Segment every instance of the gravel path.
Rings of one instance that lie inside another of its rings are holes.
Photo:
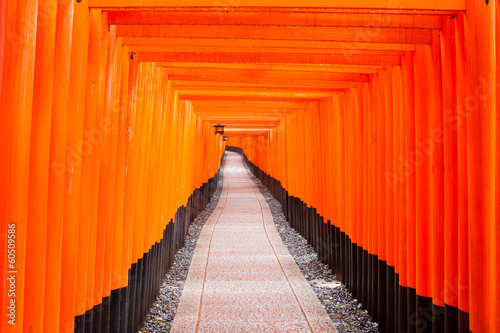
[[[281,238],[320,301],[325,307],[339,333],[350,332],[378,332],[378,325],[372,321],[370,316],[352,296],[344,285],[332,288],[338,284],[335,280],[335,275],[323,264],[318,260],[317,255],[305,239],[290,227],[283,213],[280,203],[272,196],[264,185],[247,169],[248,174],[256,184],[270,206],[274,221]],[[225,163],[223,160],[218,180],[218,188],[205,210],[200,213],[190,227],[185,246],[179,250],[175,257],[173,266],[165,277],[158,296],[144,322],[141,332],[169,332],[171,327],[180,299],[191,261],[201,230],[217,205],[223,186],[223,170]]]

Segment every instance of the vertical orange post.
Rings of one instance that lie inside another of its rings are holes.
[[[90,265],[93,249],[92,244],[93,217],[93,211],[97,208],[93,204],[94,197],[93,186],[93,182],[95,171],[95,162],[96,153],[99,137],[95,129],[97,104],[98,99],[99,83],[98,77],[99,73],[101,36],[101,14],[99,10],[92,9],[88,14],[88,27],[89,49],[87,63],[87,74],[85,78],[86,91],[85,92],[85,109],[83,128],[83,135],[81,143],[82,154],[81,163],[81,179],[86,181],[81,181],[80,193],[80,197],[78,241],[78,249],[77,254],[78,262],[76,274],[77,278],[76,284],[75,315],[80,316],[93,306],[90,286],[94,282],[89,272],[94,268]]]
[[[394,68],[393,77],[393,94],[394,100],[393,104],[394,110],[394,167],[393,171],[395,186],[394,185],[395,207],[395,230],[397,242],[395,245],[396,251],[395,266],[396,264],[396,271],[399,275],[399,284],[403,287],[407,287],[407,261],[406,240],[407,218],[407,205],[406,176],[403,162],[406,154],[405,143],[406,139],[405,122],[405,117],[403,69],[399,66]],[[400,296],[400,300],[406,300],[406,295]]]
[[[0,155],[5,157],[0,160],[0,228],[0,232],[5,233],[7,230],[7,218],[6,214],[8,193],[9,166],[10,134],[10,124],[11,112],[0,112],[0,140],[5,143],[0,146]],[[7,99],[3,87],[4,77],[7,77],[7,72],[4,71],[7,55],[6,35],[7,25],[7,1],[0,1],[0,102],[2,106],[7,106]],[[6,290],[7,282],[6,278],[4,274],[7,268],[7,258],[0,258],[0,268],[3,272],[0,275],[0,290]],[[7,298],[4,296],[0,298],[0,314],[3,318],[7,318]],[[7,239],[1,237],[0,242],[0,247],[3,251],[7,251]],[[0,321],[0,331],[6,331],[7,321]]]
[[[91,9],[91,26],[93,18],[97,21],[95,27],[91,27],[91,31],[95,31],[98,40],[97,45],[98,63],[96,64],[94,82],[95,86],[91,104],[96,115],[94,124],[90,124],[91,128],[89,138],[94,146],[93,176],[92,181],[90,236],[88,259],[88,295],[87,308],[90,309],[95,305],[100,304],[102,299],[102,269],[100,265],[103,257],[102,247],[103,247],[102,239],[104,235],[102,232],[103,225],[99,224],[101,217],[100,206],[104,200],[101,195],[101,178],[103,178],[101,165],[104,159],[102,152],[103,148],[104,136],[103,129],[105,125],[104,109],[105,107],[105,86],[108,46],[108,37],[107,14],[95,9],[94,17]]]
[[[419,64],[418,69],[415,69],[415,110],[418,111],[415,115],[415,146],[414,150],[410,152],[410,163],[414,163],[416,175],[416,263],[417,269],[416,273],[417,291],[417,295],[421,297],[432,297],[432,291],[431,248],[431,216],[430,199],[429,195],[430,191],[432,166],[431,165],[431,157],[432,151],[429,147],[428,141],[430,137],[430,110],[433,109],[432,102],[427,88],[429,80],[432,80],[430,67],[431,55],[429,46],[418,46],[415,55],[415,64]],[[425,304],[420,304],[417,298],[417,310],[425,311]],[[422,319],[417,311],[417,322]]]
[[[364,216],[366,209],[364,182],[364,173],[363,166],[366,165],[364,158],[364,151],[365,145],[364,134],[365,128],[363,111],[364,107],[364,100],[363,95],[364,91],[364,87],[358,87],[356,92],[357,96],[357,106],[355,118],[355,137],[356,145],[355,168],[356,172],[355,176],[356,180],[356,190],[355,201],[353,204],[353,208],[355,211],[357,223],[357,232],[358,246],[362,247],[366,245],[363,241],[364,231]],[[361,272],[358,272],[359,276],[361,276]],[[362,279],[359,277],[358,281]],[[362,209],[359,209],[360,205]]]
[[[493,247],[493,261],[492,268],[494,275],[491,281],[500,281],[500,199],[500,195],[495,195],[495,207],[494,211],[496,212],[493,228],[492,237],[493,235],[492,244],[497,247]],[[496,156],[495,189],[500,187],[500,117],[496,116],[495,136]],[[495,4],[495,36],[495,54],[500,56],[500,5],[497,0]],[[497,111],[500,107],[500,88],[498,84],[500,81],[500,65],[497,61],[496,66],[496,74],[491,83],[495,83],[496,96],[495,97],[495,107]],[[500,285],[495,283],[493,293],[494,300],[493,309],[500,309]],[[500,316],[493,316],[493,322],[492,327],[500,328]]]
[[[74,330],[74,320],[76,307],[77,267],[80,263],[78,259],[78,236],[80,225],[81,179],[83,148],[83,133],[85,109],[86,85],[88,55],[89,15],[86,3],[81,3],[74,6],[74,15],[70,70],[69,93],[68,99],[72,106],[71,111],[67,115],[66,162],[68,170],[65,175],[64,224],[63,222],[61,289],[59,326],[61,331],[70,332]]]
[[[394,202],[395,186],[390,183],[385,175],[389,174],[394,175],[394,157],[395,153],[394,144],[395,139],[394,132],[394,117],[395,110],[393,100],[393,67],[388,67],[385,72],[385,85],[384,89],[385,101],[384,105],[385,115],[385,143],[386,149],[385,160],[385,169],[383,173],[384,179],[383,187],[385,188],[386,200],[385,199],[386,207],[385,211],[386,215],[386,245],[387,265],[394,267],[395,261],[394,245],[396,241],[395,236],[395,206]],[[393,300],[388,299],[387,302],[392,302]],[[389,280],[389,276],[387,276],[387,280]]]
[[[346,184],[345,188],[346,212],[346,234],[350,236],[350,238],[356,241],[356,239],[353,233],[354,227],[354,219],[352,207],[354,199],[354,188],[352,183],[354,178],[353,175],[354,167],[353,163],[354,153],[354,139],[353,134],[354,130],[352,118],[355,113],[354,96],[353,89],[351,89],[346,92],[345,127],[345,152],[346,156],[345,161],[345,178]]]
[[[7,13],[7,1],[2,1],[0,4],[0,99],[3,95],[3,82],[4,66],[6,57],[6,53],[7,47],[6,43]]]
[[[367,84],[364,86],[365,104],[364,102],[365,110],[364,115],[366,118],[366,148],[368,157],[367,164],[367,208],[367,215],[366,222],[367,226],[366,233],[367,234],[366,241],[366,249],[369,254],[375,254],[374,243],[374,221],[376,217],[374,209],[376,208],[375,201],[376,197],[375,193],[376,189],[375,178],[375,168],[374,164],[375,158],[375,135],[373,126],[374,120],[372,92],[372,86]]]
[[[109,81],[112,81],[110,70],[111,59],[113,52],[113,44],[107,22],[107,14],[102,14],[102,30],[101,34],[102,42],[99,83],[98,115],[96,119],[95,129],[100,137],[99,144],[96,145],[96,151],[99,156],[99,161],[95,166],[98,177],[94,177],[95,195],[96,195],[95,228],[92,232],[92,236],[95,229],[95,243],[91,246],[95,248],[95,254],[92,259],[94,281],[93,292],[93,305],[97,305],[101,303],[105,289],[105,256],[106,246],[110,245],[106,240],[106,231],[109,227],[107,217],[108,199],[107,195],[108,191],[108,176],[110,159],[109,148],[109,136],[108,127],[110,124],[110,117],[108,107],[111,87]]]
[[[442,77],[448,79],[442,80],[443,106],[443,164],[446,171],[444,174],[444,205],[443,203],[444,214],[444,303],[450,306],[458,307],[459,292],[458,281],[459,271],[458,224],[458,160],[457,111],[456,107],[457,93],[456,85],[457,81],[455,44],[451,38],[444,38],[441,43]],[[452,20],[444,24],[443,34],[453,36],[455,35],[456,20]],[[449,319],[445,316],[445,327]]]
[[[466,97],[463,103],[465,110],[464,116],[467,120],[467,143],[468,149],[467,168],[469,216],[469,246],[470,266],[469,270],[470,286],[469,294],[470,310],[470,331],[486,332],[498,329],[491,326],[493,322],[492,317],[498,315],[498,309],[493,309],[493,297],[491,293],[491,268],[494,259],[491,235],[493,230],[494,218],[493,212],[495,192],[493,188],[495,175],[494,174],[494,121],[498,110],[495,106],[495,99],[492,80],[494,68],[498,63],[498,57],[494,52],[494,36],[492,28],[495,24],[494,17],[494,3],[490,5],[467,0],[467,9],[465,25],[466,71]]]
[[[124,47],[120,55],[121,59],[121,65],[119,69],[121,80],[121,90],[116,99],[117,102],[115,112],[118,112],[117,135],[117,147],[116,172],[118,176],[116,178],[115,205],[116,217],[115,234],[116,236],[114,244],[112,275],[113,279],[112,290],[118,289],[126,286],[128,282],[128,276],[127,272],[129,267],[128,255],[129,251],[130,237],[129,225],[125,218],[125,208],[124,204],[126,193],[125,189],[126,183],[126,160],[128,132],[127,125],[127,117],[131,107],[130,104],[132,100],[130,94],[129,73],[130,75],[129,64],[130,63],[129,56],[128,47]]]
[[[346,155],[344,138],[345,138],[344,134],[346,110],[345,103],[345,93],[343,93],[338,95],[337,122],[337,133],[339,160],[339,182],[338,186],[339,192],[338,191],[339,209],[339,228],[345,232],[345,157]]]
[[[444,255],[445,251],[444,246],[445,242],[444,237],[444,164],[443,137],[443,118],[442,114],[443,110],[442,96],[441,64],[439,31],[433,32],[433,44],[431,47],[431,59],[432,77],[429,83],[431,86],[431,99],[432,103],[430,112],[430,136],[426,139],[431,145],[431,186],[430,190],[431,204],[431,242],[432,290],[433,304],[444,308]],[[443,329],[444,321],[444,316],[435,317],[434,328],[436,330]]]
[[[371,250],[370,245],[371,243],[369,238],[370,234],[370,225],[369,221],[371,216],[371,203],[370,182],[371,159],[369,153],[371,147],[370,124],[369,101],[369,90],[368,85],[366,82],[362,88],[362,94],[363,106],[361,110],[361,116],[363,120],[362,146],[362,152],[363,156],[361,161],[364,166],[362,174],[363,207],[362,226],[363,231],[362,232],[363,236],[362,239],[363,249],[369,253]]]
[[[132,158],[133,163],[131,166],[130,175],[130,179],[127,172],[127,187],[129,181],[130,181],[130,185],[133,189],[130,194],[130,199],[126,197],[126,201],[130,200],[131,207],[129,220],[131,224],[131,264],[136,263],[139,258],[138,251],[138,229],[140,226],[140,222],[136,217],[137,211],[139,208],[138,196],[139,176],[139,168],[141,148],[140,144],[141,136],[143,135],[142,126],[142,108],[144,92],[143,86],[144,82],[144,64],[134,63],[134,66],[137,66],[136,73],[132,70],[131,75],[135,74],[137,76],[135,86],[136,91],[134,94],[135,101],[133,104],[133,109],[129,117],[128,124],[133,125],[130,129],[128,148]]]
[[[30,327],[35,331],[43,331],[44,310],[45,262],[48,195],[48,184],[51,124],[54,66],[54,60],[57,0],[52,0],[39,1],[39,17],[46,24],[37,26],[37,46],[35,68],[32,123],[29,187],[27,232],[26,245],[26,252],[28,263],[26,267],[25,298],[25,307],[24,326]],[[49,11],[40,10],[49,7]]]
[[[379,208],[383,207],[380,201],[379,189],[381,185],[380,182],[380,170],[378,165],[379,159],[380,142],[378,128],[378,121],[379,115],[378,101],[377,97],[379,93],[378,86],[378,73],[373,79],[371,86],[371,132],[372,154],[372,176],[371,174],[372,182],[372,215],[370,224],[371,228],[370,232],[372,241],[371,254],[375,255],[379,255],[380,252],[379,231],[378,227],[380,222],[379,219]],[[372,288],[376,288],[375,284]],[[374,300],[374,304],[376,304],[376,300]]]
[[[36,50],[36,26],[38,11],[38,0],[26,0],[1,6],[7,11],[2,14],[6,16],[5,29],[8,38],[5,43],[7,53],[3,62],[4,66],[1,102],[3,112],[1,118],[2,122],[6,121],[8,138],[5,142],[8,148],[2,150],[5,162],[2,166],[1,171],[5,178],[2,179],[2,206],[2,218],[1,231],[3,235],[15,234],[15,249],[11,249],[13,244],[6,239],[1,243],[4,254],[8,253],[7,249],[15,251],[15,262],[6,262],[6,256],[1,261],[1,274],[3,290],[15,290],[15,295],[11,291],[3,297],[1,313],[6,332],[22,332],[24,317],[24,291],[26,268],[26,254],[25,249],[27,218],[29,179],[31,123],[33,99],[34,70]],[[6,315],[12,314],[12,304],[15,304],[14,317]],[[5,322],[5,317],[15,321]],[[9,171],[4,173],[6,166]]]
[[[133,263],[133,233],[134,229],[133,196],[136,183],[137,161],[138,163],[137,154],[138,149],[135,144],[137,137],[136,115],[137,107],[138,83],[138,65],[137,61],[130,61],[129,74],[128,99],[127,103],[124,99],[123,110],[126,124],[125,143],[125,163],[127,167],[127,171],[124,178],[124,192],[125,190],[124,201],[123,225],[124,231],[122,253],[122,278],[121,287],[126,287],[128,284],[128,270]]]
[[[468,154],[467,135],[467,123],[463,116],[459,116],[459,112],[463,115],[463,102],[466,96],[465,85],[457,85],[457,98],[455,102],[457,105],[457,138],[458,142],[457,146],[458,150],[457,155],[458,173],[457,177],[458,181],[458,256],[459,272],[458,280],[459,298],[459,309],[469,313],[469,263],[468,218],[468,197],[467,174],[467,158]],[[457,82],[465,82],[466,64],[465,60],[464,39],[464,15],[460,15],[457,19],[456,39],[457,43],[456,51],[457,71]],[[460,329],[469,329],[464,327],[460,327]]]
[[[64,210],[60,208],[65,200],[65,190],[64,183],[66,172],[71,172],[71,167],[67,164],[66,157],[67,111],[69,103],[69,89],[73,22],[73,2],[58,1],[55,59],[54,66],[54,88],[53,109],[51,129],[51,136],[49,182],[49,191],[47,236],[45,302],[44,311],[45,309],[44,331],[59,331],[60,305],[61,294],[62,250]]]
[[[103,149],[103,158],[101,168],[106,166],[107,170],[101,169],[102,175],[101,184],[107,188],[103,197],[105,209],[103,213],[103,218],[105,221],[105,229],[104,236],[105,240],[103,264],[103,273],[102,298],[110,296],[112,288],[113,259],[116,221],[115,199],[116,185],[116,177],[121,177],[116,172],[117,141],[118,133],[119,104],[117,103],[121,81],[119,67],[120,69],[121,51],[120,39],[116,39],[116,27],[112,26],[109,30],[108,62],[107,67],[105,105],[105,110],[102,129],[104,134]],[[116,276],[119,280],[119,271]]]
[[[416,277],[416,185],[416,177],[415,166],[410,163],[415,160],[415,105],[414,82],[414,57],[413,53],[406,52],[403,61],[404,74],[405,114],[405,125],[406,139],[405,152],[406,152],[404,165],[406,185],[405,188],[407,195],[407,215],[407,231],[406,235],[407,263],[407,272],[408,286],[414,290],[417,288]]]
[[[386,150],[387,146],[386,137],[386,97],[386,92],[385,88],[386,82],[386,72],[382,70],[377,73],[378,78],[377,85],[377,104],[373,107],[376,107],[377,123],[377,128],[376,143],[378,150],[377,161],[378,169],[378,207],[378,223],[377,227],[378,239],[378,259],[382,261],[387,261],[387,225],[386,186],[386,180],[384,176],[387,169],[386,166]],[[386,282],[382,278],[380,270],[382,266],[379,266],[379,285]],[[384,296],[382,302],[386,301]]]

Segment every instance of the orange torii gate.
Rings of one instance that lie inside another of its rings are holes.
[[[4,0],[0,2],[0,205],[2,233],[0,320],[0,332],[136,331],[189,223],[214,191],[214,180],[225,145],[241,148],[254,169],[281,201],[291,222],[305,235],[380,324],[381,331],[436,332],[500,332],[500,238],[499,201],[495,191],[499,181],[498,122],[500,1],[324,0],[300,1],[258,0]],[[227,143],[212,132],[215,123],[226,123]]]

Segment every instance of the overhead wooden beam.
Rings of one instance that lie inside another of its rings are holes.
[[[416,46],[409,44],[385,43],[377,43],[361,40],[357,42],[314,41],[304,40],[291,42],[286,40],[241,39],[209,38],[181,38],[159,37],[124,37],[122,41],[124,45],[131,46],[131,50],[138,50],[142,52],[160,52],[152,49],[148,50],[133,47],[138,46],[145,46],[149,47],[153,46],[172,47],[164,52],[181,52],[176,50],[181,47],[187,48],[187,52],[208,52],[209,48],[218,49],[222,52],[234,52],[232,51],[223,51],[229,49],[240,49],[240,52],[253,52],[257,53],[261,50],[268,50],[261,52],[284,53],[294,53],[288,50],[296,49],[296,53],[301,53],[300,49],[312,50],[308,53],[322,53],[318,50],[324,49],[324,53],[351,53],[354,51],[414,51]]]
[[[335,88],[354,88],[364,84],[361,82],[329,82],[305,80],[295,81],[285,81],[278,79],[255,78],[251,77],[225,77],[205,75],[175,75],[169,74],[167,79],[174,81],[190,81],[214,83],[248,83],[260,85],[295,87],[312,87]]]
[[[186,96],[192,97],[193,96],[201,97],[202,100],[204,96],[205,97],[239,97],[248,98],[248,100],[252,100],[254,98],[276,98],[285,100],[286,99],[318,99],[327,98],[333,95],[329,93],[302,92],[260,92],[238,91],[210,91],[202,90],[198,91],[184,90],[179,90],[178,94],[180,98],[186,98]]]
[[[258,124],[254,124],[250,122],[246,123],[242,123],[238,124],[231,125],[233,124],[228,124],[226,128],[225,127],[225,131],[230,130],[230,131],[245,130],[256,130],[254,131],[266,130],[271,129],[275,127],[280,125],[280,123],[273,123],[265,124],[267,123]],[[219,122],[217,119],[216,123]]]
[[[251,120],[243,121],[238,121],[234,122],[223,117],[218,119],[210,119],[202,118],[208,121],[223,122],[226,126],[225,130],[232,129],[243,128],[250,129],[254,129],[273,128],[279,126],[281,122],[279,121],[270,122],[268,121],[255,121]]]
[[[205,120],[218,120],[222,116],[226,124],[235,124],[252,121],[252,122],[265,123],[278,123],[282,121],[283,117],[270,116],[266,116],[262,117],[234,115],[231,113],[220,113],[216,114],[216,113],[208,115],[209,114],[201,114],[196,112],[194,113],[200,116]]]
[[[225,63],[268,63],[291,64],[305,64],[316,65],[320,64],[329,65],[358,65],[393,66],[401,64],[401,57],[392,55],[375,55],[368,57],[366,55],[350,54],[272,54],[250,53],[246,54],[238,53],[206,53],[202,54],[190,53],[142,53],[137,55],[138,61],[147,62],[184,62]]]
[[[237,105],[222,105],[220,102],[207,104],[209,101],[194,101],[190,103],[192,104],[195,112],[200,113],[211,114],[219,112],[225,113],[229,113],[238,115],[253,116],[264,116],[272,113],[274,117],[277,115],[282,116],[290,114],[295,111],[303,108],[305,106],[301,105],[300,108],[297,106],[291,107],[292,106],[283,105],[273,106],[274,103],[267,105],[262,105],[259,107],[257,107],[248,103],[240,103]],[[297,104],[298,103],[290,102],[293,104]]]
[[[266,95],[258,96],[246,96],[242,95],[240,96],[234,95],[230,96],[224,95],[207,95],[193,94],[189,94],[189,92],[184,92],[180,97],[181,100],[185,100],[192,101],[196,100],[217,101],[236,101],[240,102],[249,101],[277,102],[293,101],[308,103],[316,101],[319,101],[323,98],[305,98],[270,96],[264,96]]]
[[[277,125],[265,125],[257,127],[249,127],[244,124],[240,124],[242,125],[231,128],[226,128],[225,131],[225,135],[229,133],[240,133],[244,132],[255,133],[255,132],[264,134],[268,133],[275,128],[279,126],[279,124]]]
[[[268,122],[259,122],[247,121],[233,122],[224,118],[224,117],[217,119],[208,119],[202,117],[202,120],[212,124],[224,123],[226,126],[224,131],[230,130],[234,131],[239,130],[266,130],[274,128],[280,125],[282,121]]]
[[[312,0],[308,1],[296,0],[290,0],[286,1],[280,0],[247,0],[243,1],[239,0],[229,2],[222,0],[129,0],[89,0],[89,7],[110,8],[124,8],[131,7],[135,8],[154,7],[250,7],[294,7],[298,8],[307,7],[312,8],[316,7],[321,8],[347,8],[352,9],[359,8],[382,9],[412,9],[435,10],[466,10],[466,0],[443,0],[439,1],[431,0],[400,0],[396,1],[378,0],[373,0],[369,1],[363,0],[353,0],[349,1],[339,0]]]
[[[361,48],[352,48],[355,45],[349,43],[350,48],[340,49],[311,49],[292,47],[287,48],[273,47],[240,47],[198,46],[170,46],[148,45],[142,45],[128,46],[130,51],[137,54],[142,53],[225,53],[272,53],[287,54],[285,53],[322,54],[326,53],[331,54],[364,54],[369,56],[374,55],[396,55],[401,56],[408,51],[413,51],[414,45],[404,44],[406,47],[401,47],[401,49],[408,49],[407,51],[390,49],[386,50],[368,50]]]
[[[156,11],[182,12],[188,14],[192,12],[215,12],[219,13],[234,12],[256,12],[265,13],[269,12],[302,13],[328,13],[332,14],[339,13],[362,14],[372,15],[377,14],[381,15],[385,14],[416,15],[453,15],[458,13],[462,10],[441,10],[419,9],[408,9],[394,8],[390,9],[384,8],[379,9],[369,8],[349,8],[327,7],[240,7],[222,6],[202,7],[190,7],[168,6],[162,7],[116,7],[100,8],[107,13],[114,12],[130,12],[143,11],[147,12]]]
[[[201,109],[205,108],[207,109],[215,107],[218,108],[247,108],[251,109],[255,111],[260,110],[267,110],[271,109],[280,110],[299,110],[307,108],[309,101],[302,102],[296,101],[248,101],[250,100],[236,102],[232,101],[224,101],[218,100],[214,101],[200,100],[192,100],[191,103],[195,109]]]
[[[260,133],[247,133],[243,131],[238,131],[236,132],[229,132],[224,134],[224,136],[231,137],[257,137],[265,135],[269,133],[269,131],[267,131]]]
[[[260,64],[239,64],[225,63],[179,62],[168,62],[164,63],[158,63],[157,66],[171,68],[208,68],[231,69],[246,69],[269,70],[288,71],[311,72],[347,73],[352,73],[375,74],[381,69],[385,66],[370,65],[372,66],[362,65],[358,66],[340,65],[326,65],[294,64],[287,64],[283,65],[277,64],[268,64],[264,63]]]
[[[173,87],[195,87],[216,88],[221,87],[230,90],[233,88],[244,88],[267,89],[275,89],[277,90],[284,89],[301,90],[309,88],[312,90],[317,89],[319,90],[324,89],[341,90],[342,92],[345,88],[345,85],[335,85],[327,84],[310,86],[306,84],[297,83],[299,84],[283,82],[255,83],[251,82],[221,82],[207,81],[185,80],[170,80]]]
[[[209,120],[218,122],[220,119],[224,119],[225,123],[232,121],[248,121],[254,119],[261,121],[265,121],[278,122],[284,120],[287,115],[281,115],[277,113],[275,114],[272,113],[260,115],[259,114],[255,115],[250,115],[242,116],[241,114],[244,110],[235,109],[229,112],[221,113],[215,113],[195,112],[195,114],[201,117],[205,120]]]
[[[179,90],[195,90],[218,91],[224,91],[228,90],[235,91],[242,91],[263,92],[261,91],[270,92],[316,92],[333,93],[344,92],[346,88],[324,88],[304,87],[300,88],[284,87],[280,88],[262,87],[242,87],[220,86],[191,85],[172,85],[173,88]]]
[[[244,101],[240,103],[235,103],[231,101],[210,101],[196,100],[191,102],[194,107],[205,107],[209,106],[212,107],[216,106],[221,107],[234,107],[235,105],[243,107],[246,106],[258,109],[280,108],[287,109],[301,109],[305,107],[304,102],[294,101],[256,101],[250,100]]]
[[[282,120],[283,119],[273,120],[263,120],[247,118],[235,119],[231,118],[227,118],[223,115],[219,115],[218,117],[210,117],[202,116],[203,120],[212,122],[213,121],[217,123],[223,121],[227,128],[234,128],[240,126],[245,126],[249,128],[270,127],[279,126]]]
[[[213,108],[205,107],[207,108],[196,107],[192,110],[197,114],[201,115],[210,116],[216,114],[234,115],[235,117],[239,117],[243,116],[248,117],[256,117],[260,118],[265,117],[281,117],[289,115],[293,112],[297,111],[297,109],[281,109],[275,108],[257,109],[245,107],[240,107],[236,106],[231,108],[219,108],[211,107]]]
[[[289,80],[306,80],[315,81],[356,82],[370,82],[370,74],[354,73],[340,73],[318,72],[300,72],[275,70],[241,69],[195,68],[186,68],[164,67],[163,68],[166,74],[178,74],[199,76],[204,74],[208,75],[224,77],[252,77],[278,79]]]
[[[237,128],[231,128],[225,129],[225,135],[228,134],[245,134],[249,133],[258,134],[262,135],[268,133],[273,128],[250,128],[241,127]]]
[[[182,38],[218,38],[241,39],[286,40],[294,41],[299,40],[307,40],[349,42],[399,43],[400,44],[431,44],[432,40],[431,29],[384,28],[322,27],[293,27],[285,26],[277,28],[273,26],[245,26],[233,25],[229,26],[205,25],[119,25],[117,28],[117,36],[122,37],[159,37]]]
[[[254,11],[239,12],[233,11],[222,12],[218,11],[195,11],[190,11],[117,11],[109,13],[109,23],[117,25],[138,25],[142,24],[151,25],[247,25],[254,26],[258,25],[279,26],[306,26],[351,27],[376,27],[399,28],[415,28],[438,29],[442,28],[442,20],[441,15],[411,14],[401,14],[394,12],[390,14],[374,12],[370,14],[364,13],[327,13],[272,11],[268,12]]]

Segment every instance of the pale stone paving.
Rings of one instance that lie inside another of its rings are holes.
[[[274,225],[272,215],[268,204],[255,185],[248,177],[239,154],[228,152],[224,174],[224,187],[218,205],[206,223],[199,238],[171,332],[187,333],[198,332],[337,332],[331,320],[306,281],[282,241]]]

